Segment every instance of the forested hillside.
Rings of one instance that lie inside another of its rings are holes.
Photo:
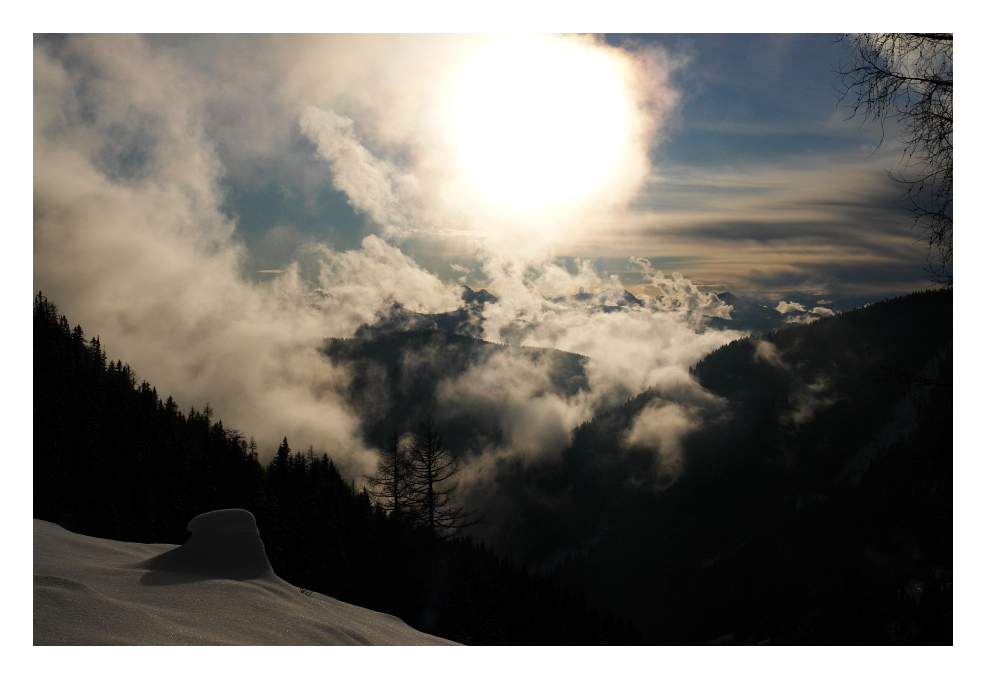
[[[567,468],[559,474],[600,497],[599,470],[608,471],[610,488],[623,481],[627,492],[619,501],[607,496],[582,521],[601,528],[582,536],[583,550],[571,550],[554,572],[576,588],[632,614],[648,643],[778,643],[813,644],[952,643],[952,444],[951,291],[916,294],[848,312],[804,326],[739,340],[710,354],[695,367],[696,378],[725,404],[723,412],[685,440],[684,473],[667,489],[656,493],[625,485],[633,465],[618,449],[598,447],[598,441],[620,431],[657,396],[647,393],[582,427],[566,454]]]
[[[447,443],[458,452],[475,448],[477,439],[493,445],[499,444],[503,438],[502,424],[492,411],[449,413],[439,400],[441,387],[462,379],[472,367],[493,364],[499,359],[504,370],[531,371],[546,374],[544,390],[567,398],[589,387],[585,371],[586,357],[557,350],[499,344],[431,329],[423,330],[378,332],[364,337],[325,340],[323,351],[338,365],[347,367],[353,376],[348,393],[349,401],[358,405],[363,420],[365,440],[381,445],[395,428],[402,432],[412,431],[428,414],[443,411],[443,427]]]
[[[184,414],[170,397],[163,399],[120,361],[108,361],[98,338],[86,339],[81,326],[72,327],[40,292],[34,304],[34,516],[82,534],[124,541],[181,544],[189,537],[184,527],[193,516],[216,509],[238,506],[254,514],[274,572],[294,585],[398,617],[419,630],[468,644],[622,644],[639,642],[639,636],[626,625],[587,607],[583,598],[561,593],[547,577],[535,576],[463,538],[447,539],[390,517],[374,507],[368,494],[342,479],[326,453],[293,451],[286,439],[269,465],[260,464],[253,440],[217,421],[209,406]]]
[[[239,506],[254,513],[275,572],[293,584],[399,617],[420,630],[465,643],[831,643],[952,643],[952,320],[951,291],[939,290],[889,300],[799,326],[733,341],[697,362],[689,384],[656,386],[598,414],[575,429],[560,455],[499,463],[487,479],[503,512],[483,548],[463,537],[443,538],[374,504],[380,500],[342,479],[326,453],[293,451],[285,439],[270,464],[261,466],[252,440],[218,422],[209,407],[185,414],[119,362],[108,362],[98,339],[88,340],[39,295],[35,305],[35,516],[79,532],[122,540],[182,543],[188,518],[211,509]],[[468,380],[474,366],[539,375],[538,388],[562,398],[586,391],[591,359],[562,352],[498,345],[430,330],[326,341],[325,352],[351,372],[350,399],[362,411],[366,438],[382,448],[395,432],[410,430],[435,407],[443,384]],[[442,413],[449,446],[469,451],[498,440],[498,416],[491,409]],[[514,566],[514,558],[542,568],[537,574]],[[601,618],[590,606],[622,617]]]

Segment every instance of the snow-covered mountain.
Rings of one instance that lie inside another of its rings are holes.
[[[765,333],[795,324],[802,324],[874,302],[876,298],[848,298],[834,301],[800,293],[791,293],[780,301],[739,297],[727,291],[715,293],[720,301],[732,308],[727,319],[712,312],[706,315],[705,322],[709,328],[737,330],[749,334]],[[354,333],[356,337],[365,338],[389,333],[435,330],[481,339],[490,339],[484,331],[489,316],[497,316],[496,306],[501,300],[484,289],[477,291],[462,285],[461,305],[453,310],[437,313],[414,312],[395,302],[389,307],[380,311],[372,323],[363,324]],[[612,313],[649,310],[654,313],[660,313],[676,308],[674,301],[668,306],[658,298],[638,297],[623,288],[611,288],[589,292],[580,288],[579,292],[570,295],[543,299],[544,309],[554,315]],[[521,344],[531,328],[531,320],[513,319],[508,323],[500,324],[498,341]]]
[[[242,509],[224,509],[196,516],[187,526],[193,537],[182,546],[117,542],[75,534],[49,522],[34,519],[34,645],[456,645],[450,641],[419,632],[392,616],[372,611],[293,586],[275,575],[270,566],[252,514]]]

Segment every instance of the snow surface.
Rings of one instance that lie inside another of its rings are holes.
[[[273,574],[252,514],[237,508],[200,514],[187,525],[192,537],[183,546],[127,543],[79,535],[48,522],[34,519],[34,645],[455,645],[450,641],[416,631],[395,617],[354,606],[317,593],[305,593]]]

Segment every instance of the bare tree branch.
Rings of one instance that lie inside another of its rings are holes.
[[[899,141],[904,148],[900,172],[888,171],[890,178],[908,186],[900,201],[923,230],[923,238],[929,245],[927,274],[935,283],[947,287],[952,285],[952,180],[953,118],[952,35],[936,33],[845,34],[840,40],[852,45],[853,55],[849,62],[840,64],[838,72],[842,88],[839,101],[853,109],[852,117],[861,113],[865,120],[879,121],[882,129],[888,119],[898,121],[900,128]]]
[[[459,458],[444,445],[444,437],[429,415],[419,426],[407,451],[410,462],[410,475],[416,522],[425,526],[434,534],[455,535],[465,528],[480,522],[472,517],[475,512],[467,511],[453,503],[453,499],[458,485],[453,480],[459,471]]]

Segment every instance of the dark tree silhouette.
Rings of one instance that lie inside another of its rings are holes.
[[[839,39],[852,45],[854,56],[846,63],[840,64],[838,73],[843,88],[839,102],[850,102],[854,115],[861,113],[865,119],[879,121],[882,127],[888,118],[899,123],[899,140],[905,148],[901,171],[887,173],[895,180],[908,186],[902,199],[907,209],[923,229],[929,246],[928,271],[930,278],[940,285],[950,286],[952,281],[952,211],[953,85],[952,62],[953,35],[949,33],[882,33],[846,35]]]
[[[395,427],[389,435],[378,462],[376,474],[372,476],[366,475],[365,480],[370,483],[369,494],[379,507],[395,518],[408,518],[415,508],[412,479],[412,467],[409,448],[401,444],[399,432]]]
[[[419,425],[408,448],[414,496],[413,504],[417,522],[425,526],[434,534],[456,534],[462,529],[475,523],[472,514],[453,504],[453,498],[458,485],[453,480],[459,471],[458,457],[444,445],[444,437],[429,414]]]

